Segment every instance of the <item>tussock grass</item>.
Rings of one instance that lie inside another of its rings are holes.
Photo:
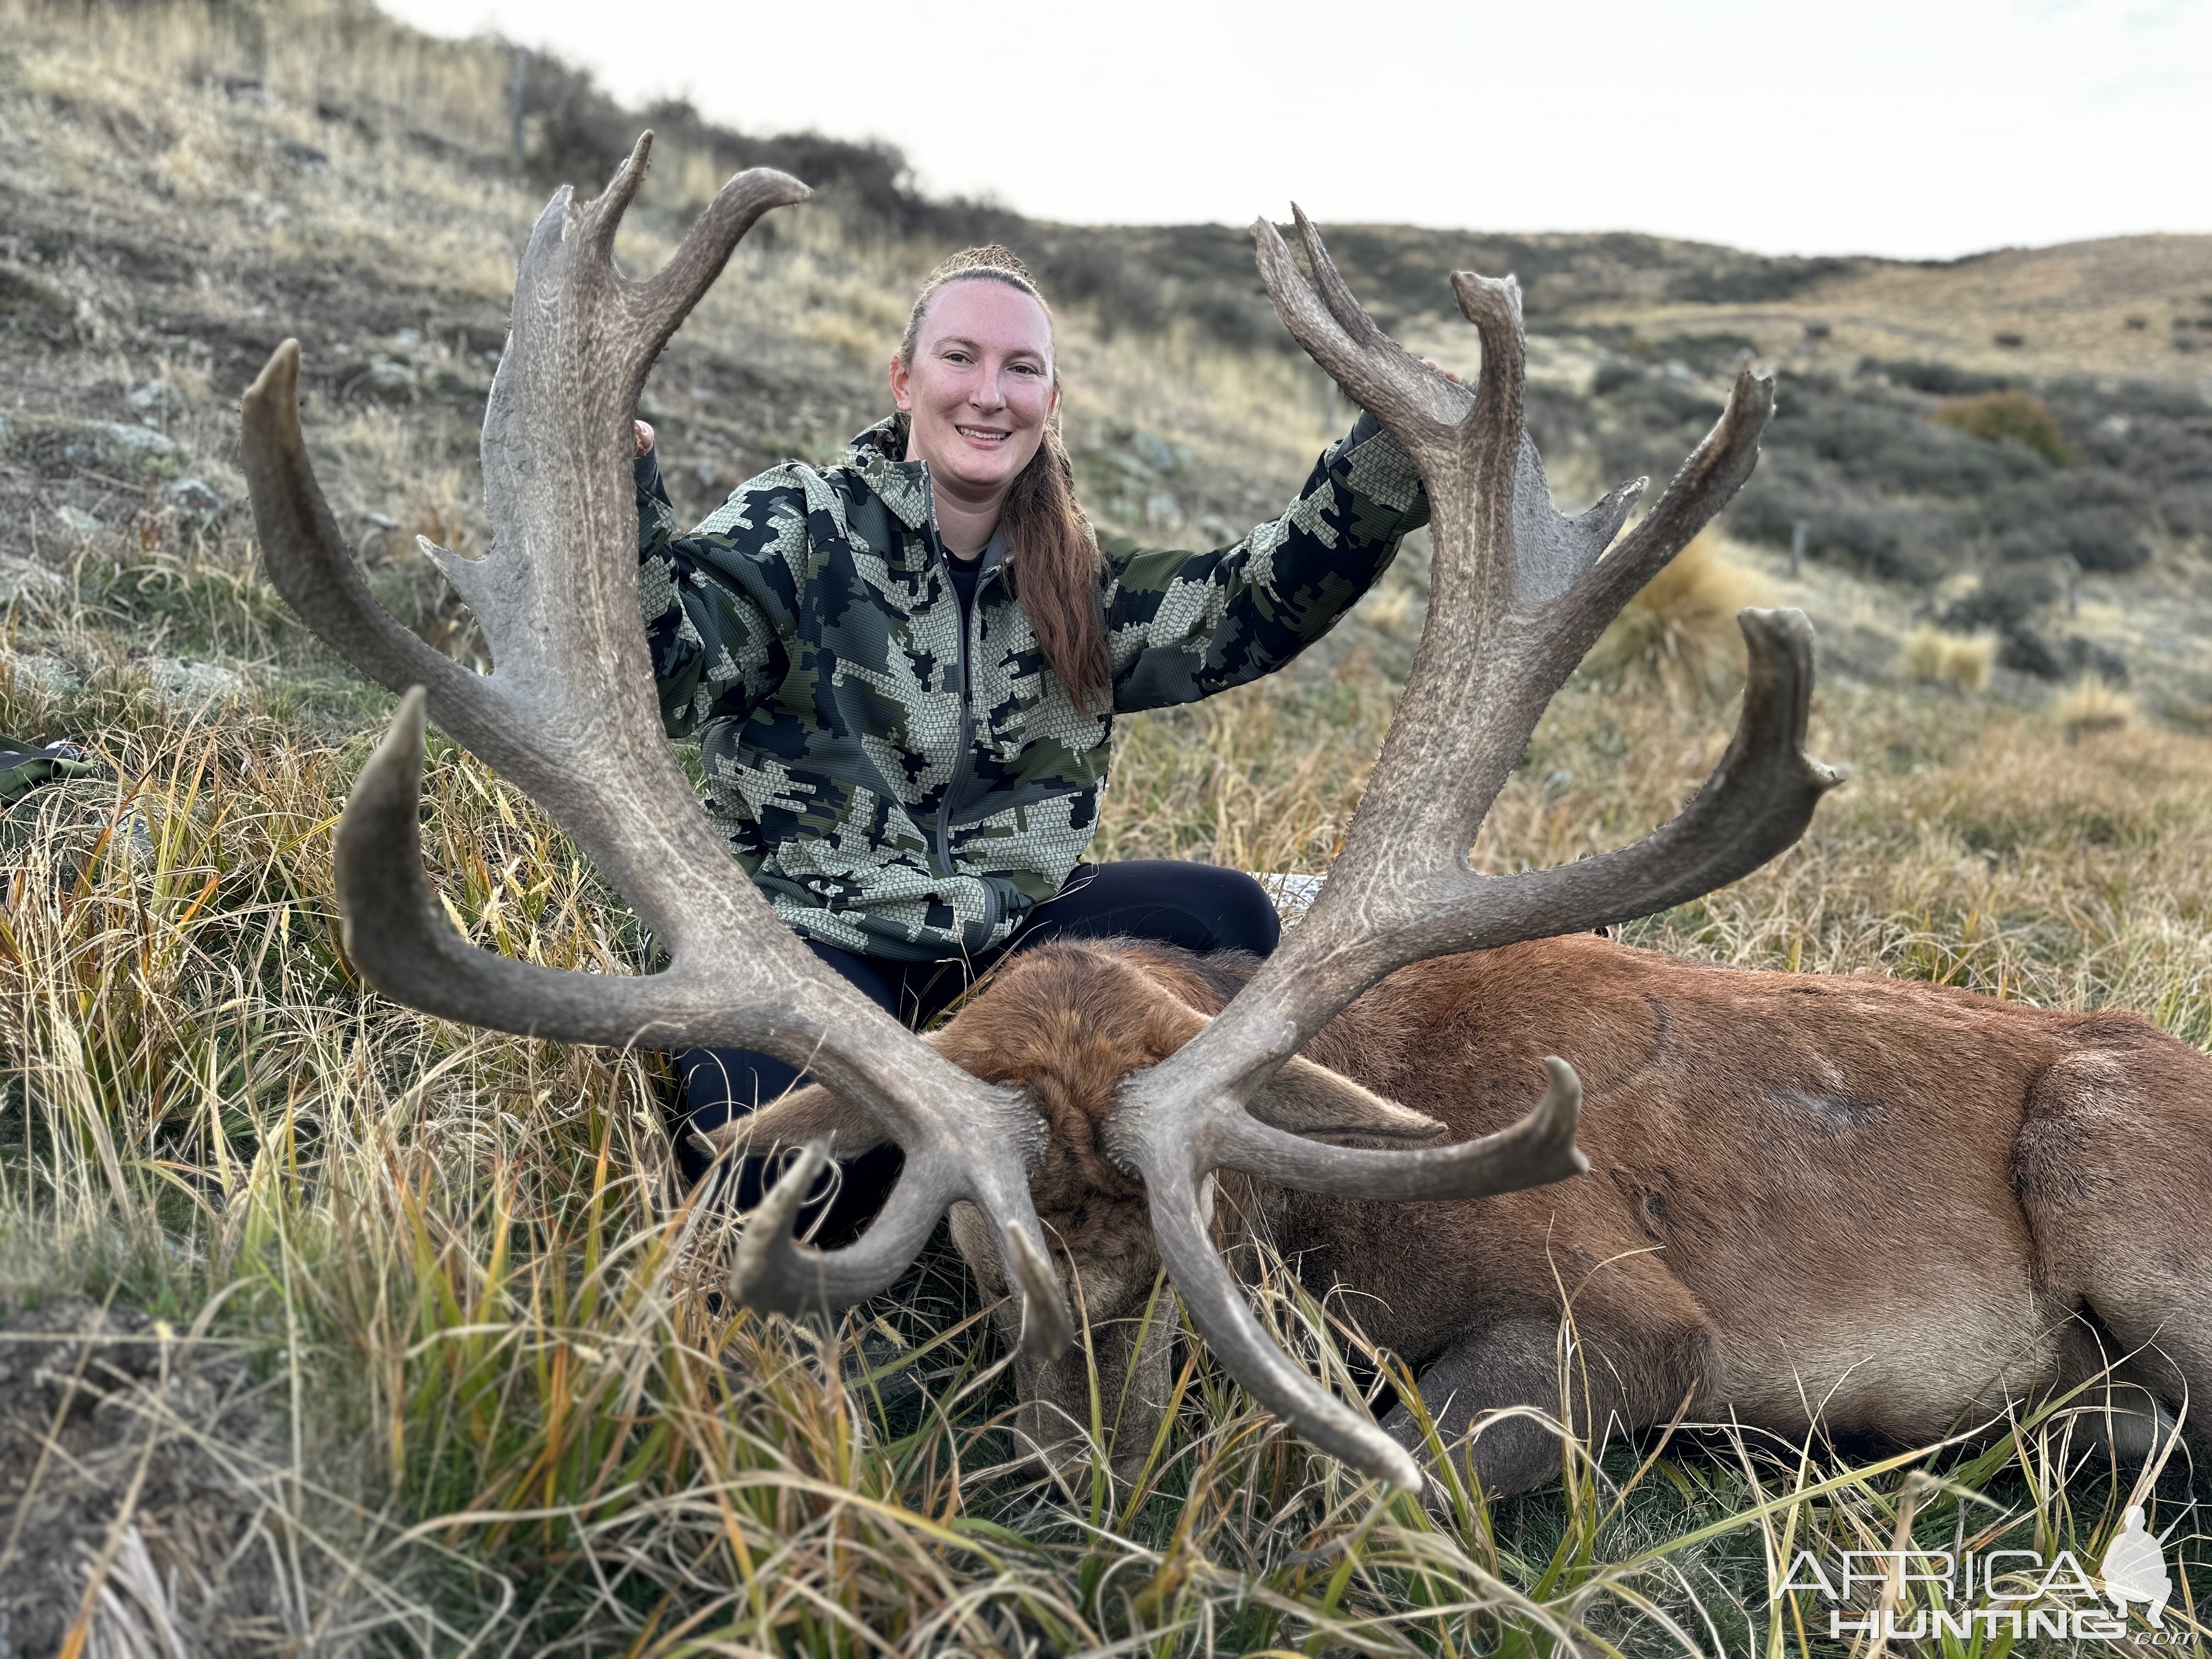
[[[1996,636],[1985,633],[1961,637],[1930,625],[1922,625],[1907,636],[1900,654],[1900,667],[1909,679],[1923,684],[1948,686],[1962,694],[1978,691],[1986,687],[1996,657]]]
[[[1735,619],[1740,610],[1773,603],[1769,583],[1726,551],[1717,534],[1708,529],[1692,539],[1626,605],[1591,653],[1590,668],[1676,697],[1702,698],[1718,693],[1741,672],[1743,647]]]
[[[2100,676],[2093,675],[2075,680],[2055,702],[2052,712],[2070,742],[2078,742],[2081,738],[2120,731],[2134,720],[2137,712],[2135,699]]]

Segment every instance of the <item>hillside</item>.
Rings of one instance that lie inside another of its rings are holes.
[[[473,430],[501,337],[512,249],[556,176],[592,186],[647,119],[664,138],[625,255],[650,265],[731,165],[790,165],[820,186],[820,201],[757,235],[657,370],[645,411],[662,427],[679,503],[702,512],[742,477],[787,453],[826,459],[882,408],[881,373],[912,281],[948,246],[995,236],[1032,258],[1064,312],[1070,428],[1088,507],[1114,530],[1226,541],[1280,495],[1344,411],[1277,325],[1251,271],[1249,234],[1233,228],[1072,228],[915,196],[895,154],[809,137],[754,139],[708,126],[683,106],[625,113],[562,66],[534,61],[526,83],[525,176],[516,176],[506,109],[512,60],[495,45],[415,38],[358,4],[52,11],[13,0],[0,198],[0,327],[10,345],[0,387],[0,557],[64,562],[126,520],[142,544],[242,523],[229,427],[234,398],[278,338],[303,338],[312,439],[329,455],[336,500],[393,600],[432,629],[466,630],[412,549],[413,534],[479,541]],[[1852,674],[1880,677],[1914,621],[2000,632],[2017,698],[2091,667],[2143,681],[2155,702],[2190,719],[2212,699],[2204,550],[2212,524],[2212,239],[2162,237],[1991,254],[1941,266],[1864,260],[1781,260],[1639,235],[1518,237],[1340,226],[1330,240],[1355,288],[1416,349],[1458,361],[1472,349],[1443,277],[1455,266],[1519,274],[1533,324],[1534,428],[1565,498],[1674,464],[1711,419],[1737,360],[1771,365],[1783,380],[1766,463],[1725,524],[1775,567],[1795,539],[1814,562],[1806,599]],[[1929,421],[1945,401],[2010,387],[2048,404],[2066,464]],[[276,617],[252,640],[215,639],[170,623],[176,649],[256,663],[301,649]]]
[[[1828,1652],[1810,1597],[1771,1590],[1780,1528],[1800,1547],[2063,1546],[2092,1560],[2131,1488],[2081,1454],[2063,1403],[1936,1449],[1770,1444],[1722,1422],[1644,1444],[1574,1440],[1561,1486],[1445,1513],[1377,1496],[1288,1435],[1193,1341],[1181,1344],[1171,1423],[1134,1484],[1111,1479],[1112,1402],[1089,1488],[1041,1481],[1013,1458],[1008,1356],[944,1237],[895,1289],[833,1325],[732,1315],[719,1292],[729,1220],[690,1206],[663,1126],[666,1059],[508,1038],[416,1014],[366,988],[346,957],[332,896],[331,824],[392,703],[305,635],[264,580],[237,464],[236,397],[280,339],[305,343],[305,425],[325,489],[384,602],[440,648],[481,665],[474,623],[415,544],[487,544],[475,449],[521,238],[557,183],[594,188],[644,124],[661,139],[620,258],[649,270],[733,167],[786,166],[820,194],[758,229],[655,369],[645,399],[679,504],[701,514],[772,459],[830,457],[884,407],[883,374],[916,280],[951,246],[994,237],[1030,258],[1055,300],[1082,500],[1103,526],[1180,544],[1224,544],[1279,507],[1350,411],[1280,331],[1235,227],[1060,227],[916,193],[896,154],[812,136],[732,133],[680,106],[625,111],[563,64],[526,63],[518,155],[508,48],[417,36],[357,0],[0,1],[0,734],[81,745],[88,768],[0,802],[0,1653],[599,1653]],[[1626,842],[1674,815],[1723,752],[1740,665],[1739,604],[1802,605],[1820,634],[1811,747],[1851,772],[1799,846],[1739,884],[1630,926],[1633,944],[1747,970],[1890,974],[2067,1009],[2128,1009],[2201,1048],[2212,1041],[2212,239],[2145,238],[1931,264],[1784,259],[1647,236],[1516,236],[1346,225],[1327,232],[1353,285],[1413,349],[1465,364],[1473,335],[1447,307],[1451,267],[1519,273],[1531,318],[1529,419],[1564,505],[1681,460],[1746,357],[1778,373],[1782,403],[1757,474],[1720,525],[1651,584],[1556,700],[1472,852],[1486,872],[1559,863]],[[1319,875],[1342,844],[1421,628],[1428,551],[1419,536],[1348,621],[1285,672],[1200,705],[1124,720],[1096,852]],[[635,924],[556,827],[508,783],[434,735],[424,786],[425,862],[456,926],[509,957],[611,975],[636,969]],[[1263,1248],[1250,1264],[1267,1317],[1347,1400],[1399,1365]],[[2212,1543],[2176,1534],[2174,1624],[2212,1595]],[[2212,1497],[2176,1468],[2154,1504]]]

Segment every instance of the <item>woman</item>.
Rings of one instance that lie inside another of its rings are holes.
[[[858,436],[842,466],[779,465],[744,485],[690,535],[678,534],[645,423],[638,422],[641,593],[668,732],[700,736],[708,805],[747,874],[824,962],[918,1030],[1006,954],[1054,935],[1126,936],[1266,955],[1278,940],[1273,907],[1249,875],[1171,860],[1083,865],[1107,774],[1113,715],[1197,700],[1278,669],[1322,635],[1376,580],[1427,510],[1417,471],[1368,416],[1325,453],[1290,509],[1230,549],[1198,554],[1099,544],[1077,505],[1059,426],[1052,319],[1027,271],[1008,250],[987,246],[954,257],[924,284],[889,373],[896,413]],[[763,1054],[695,1048],[680,1057],[688,1123],[708,1128],[785,1091],[794,1070]],[[848,1237],[878,1205],[900,1156],[889,1148],[848,1164],[822,1239]],[[679,1132],[687,1172],[702,1173],[706,1157]],[[758,1169],[742,1175],[738,1203],[757,1200]]]

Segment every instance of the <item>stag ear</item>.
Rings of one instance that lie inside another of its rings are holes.
[[[1254,1118],[1270,1127],[1305,1136],[1378,1138],[1395,1141],[1431,1139],[1446,1132],[1445,1124],[1379,1097],[1342,1074],[1299,1056],[1292,1056],[1250,1102],[1248,1109]]]
[[[802,1146],[817,1139],[828,1139],[833,1157],[850,1158],[884,1143],[886,1137],[871,1121],[870,1115],[843,1103],[820,1085],[809,1085],[793,1090],[747,1115],[734,1117],[711,1129],[694,1134],[715,1156],[731,1151],[741,1155],[763,1155],[775,1149]]]

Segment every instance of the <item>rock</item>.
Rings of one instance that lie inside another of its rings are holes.
[[[9,605],[27,594],[60,592],[66,584],[58,573],[30,560],[10,556],[0,556],[0,606]]]
[[[1137,432],[1132,440],[1132,447],[1139,459],[1156,472],[1165,473],[1178,470],[1181,458],[1176,447],[1150,432]]]
[[[154,379],[134,386],[126,397],[131,407],[143,413],[153,414],[181,412],[186,406],[187,400],[179,390],[166,380]]]
[[[386,399],[398,400],[411,397],[418,384],[416,373],[410,365],[387,356],[380,356],[372,361],[366,378],[372,392]]]
[[[0,447],[9,458],[27,462],[41,472],[52,477],[85,469],[112,476],[142,477],[149,466],[177,454],[176,441],[159,431],[135,423],[81,421],[58,416],[20,415],[13,419],[0,437]]]
[[[420,331],[411,327],[402,327],[390,337],[390,343],[396,350],[410,350],[418,349],[423,344],[423,337]]]
[[[168,701],[180,708],[195,710],[240,698],[251,692],[251,682],[237,672],[216,664],[183,659],[156,659],[147,664],[147,672],[155,690]]]
[[[54,509],[56,518],[67,528],[79,536],[89,538],[106,528],[105,522],[91,513],[71,506],[65,505]]]
[[[1182,515],[1180,504],[1171,494],[1164,491],[1156,493],[1146,499],[1144,507],[1145,517],[1148,526],[1166,531],[1182,524]]]
[[[0,681],[11,679],[19,691],[27,684],[47,696],[58,697],[76,690],[82,684],[81,679],[67,663],[40,654],[0,653]]]
[[[163,499],[166,504],[183,514],[204,520],[213,520],[223,511],[224,502],[210,486],[198,477],[186,477],[173,481],[163,490]]]
[[[155,429],[142,425],[117,422],[88,422],[88,426],[96,429],[98,438],[124,453],[141,458],[173,455],[178,448],[174,441]]]
[[[1288,921],[1304,915],[1318,896],[1327,877],[1321,875],[1279,872],[1251,872],[1273,902],[1279,915]]]

